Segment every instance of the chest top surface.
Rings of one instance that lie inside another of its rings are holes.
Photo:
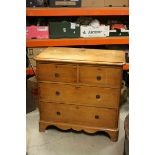
[[[91,49],[76,48],[58,47],[51,47],[47,48],[41,53],[35,57],[35,60],[38,61],[57,62],[61,62],[76,63],[95,64],[115,65],[116,65],[120,66],[124,64],[125,64],[125,56],[124,51],[109,50]]]

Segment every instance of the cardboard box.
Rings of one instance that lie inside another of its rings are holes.
[[[97,7],[125,7],[129,6],[129,0],[82,0],[81,5],[83,7],[94,7],[92,8]]]
[[[63,22],[50,22],[50,38],[79,38],[80,36],[80,25],[78,24],[66,21],[61,21]]]
[[[29,39],[48,39],[49,37],[49,33],[48,26],[27,26],[26,29],[26,38]]]
[[[26,111],[27,113],[32,111],[36,109],[37,106],[38,108],[38,91],[37,80],[35,76],[32,77],[27,80],[26,87]]]
[[[81,7],[81,0],[49,0],[49,6],[52,7]]]
[[[104,7],[105,6],[104,3],[105,0],[82,0],[81,4],[82,2],[81,6],[84,7]]]
[[[33,58],[42,52],[45,48],[28,48],[27,50],[27,54],[28,58]]]
[[[89,37],[105,37],[109,36],[109,32],[110,26],[109,26],[102,25],[98,27],[88,26],[80,26],[80,37],[86,38]]]
[[[105,2],[104,1],[105,7],[128,7],[129,5],[129,0],[104,0]]]

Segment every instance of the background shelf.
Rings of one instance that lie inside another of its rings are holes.
[[[118,16],[127,16],[129,15],[129,11],[128,7],[115,7],[99,8],[48,8],[44,7],[46,8],[27,8],[26,11],[26,16],[104,16],[102,15],[109,16],[115,15]]]
[[[129,44],[129,38],[127,37],[109,37],[105,38],[73,38],[69,39],[71,38],[61,39],[28,39],[26,42],[26,46],[29,47],[38,47],[55,46],[67,46],[84,45],[106,45],[110,44],[108,45],[117,44]]]

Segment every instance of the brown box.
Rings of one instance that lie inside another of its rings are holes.
[[[81,7],[81,0],[49,0],[49,6],[52,7]]]
[[[27,113],[32,111],[36,109],[37,106],[38,108],[38,93],[37,80],[35,76],[32,77],[27,80],[26,89],[26,109]]]
[[[104,3],[105,0],[82,0],[82,5],[81,3],[82,7],[104,7],[105,6]]]
[[[104,5],[105,3],[105,7],[125,7],[129,6],[129,0],[103,0],[105,1]]]

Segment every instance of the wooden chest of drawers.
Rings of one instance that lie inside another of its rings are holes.
[[[121,87],[122,71],[122,66],[125,61],[124,52],[120,51],[84,49],[72,48],[64,48],[55,47],[51,48],[47,48],[40,54],[35,58],[37,62],[37,74],[39,93],[39,104],[40,118],[39,127],[40,131],[45,131],[48,125],[53,125],[63,130],[72,129],[79,131],[83,130],[89,133],[94,133],[98,131],[103,131],[108,133],[113,141],[117,141],[118,137],[118,127],[119,107],[120,91]]]

